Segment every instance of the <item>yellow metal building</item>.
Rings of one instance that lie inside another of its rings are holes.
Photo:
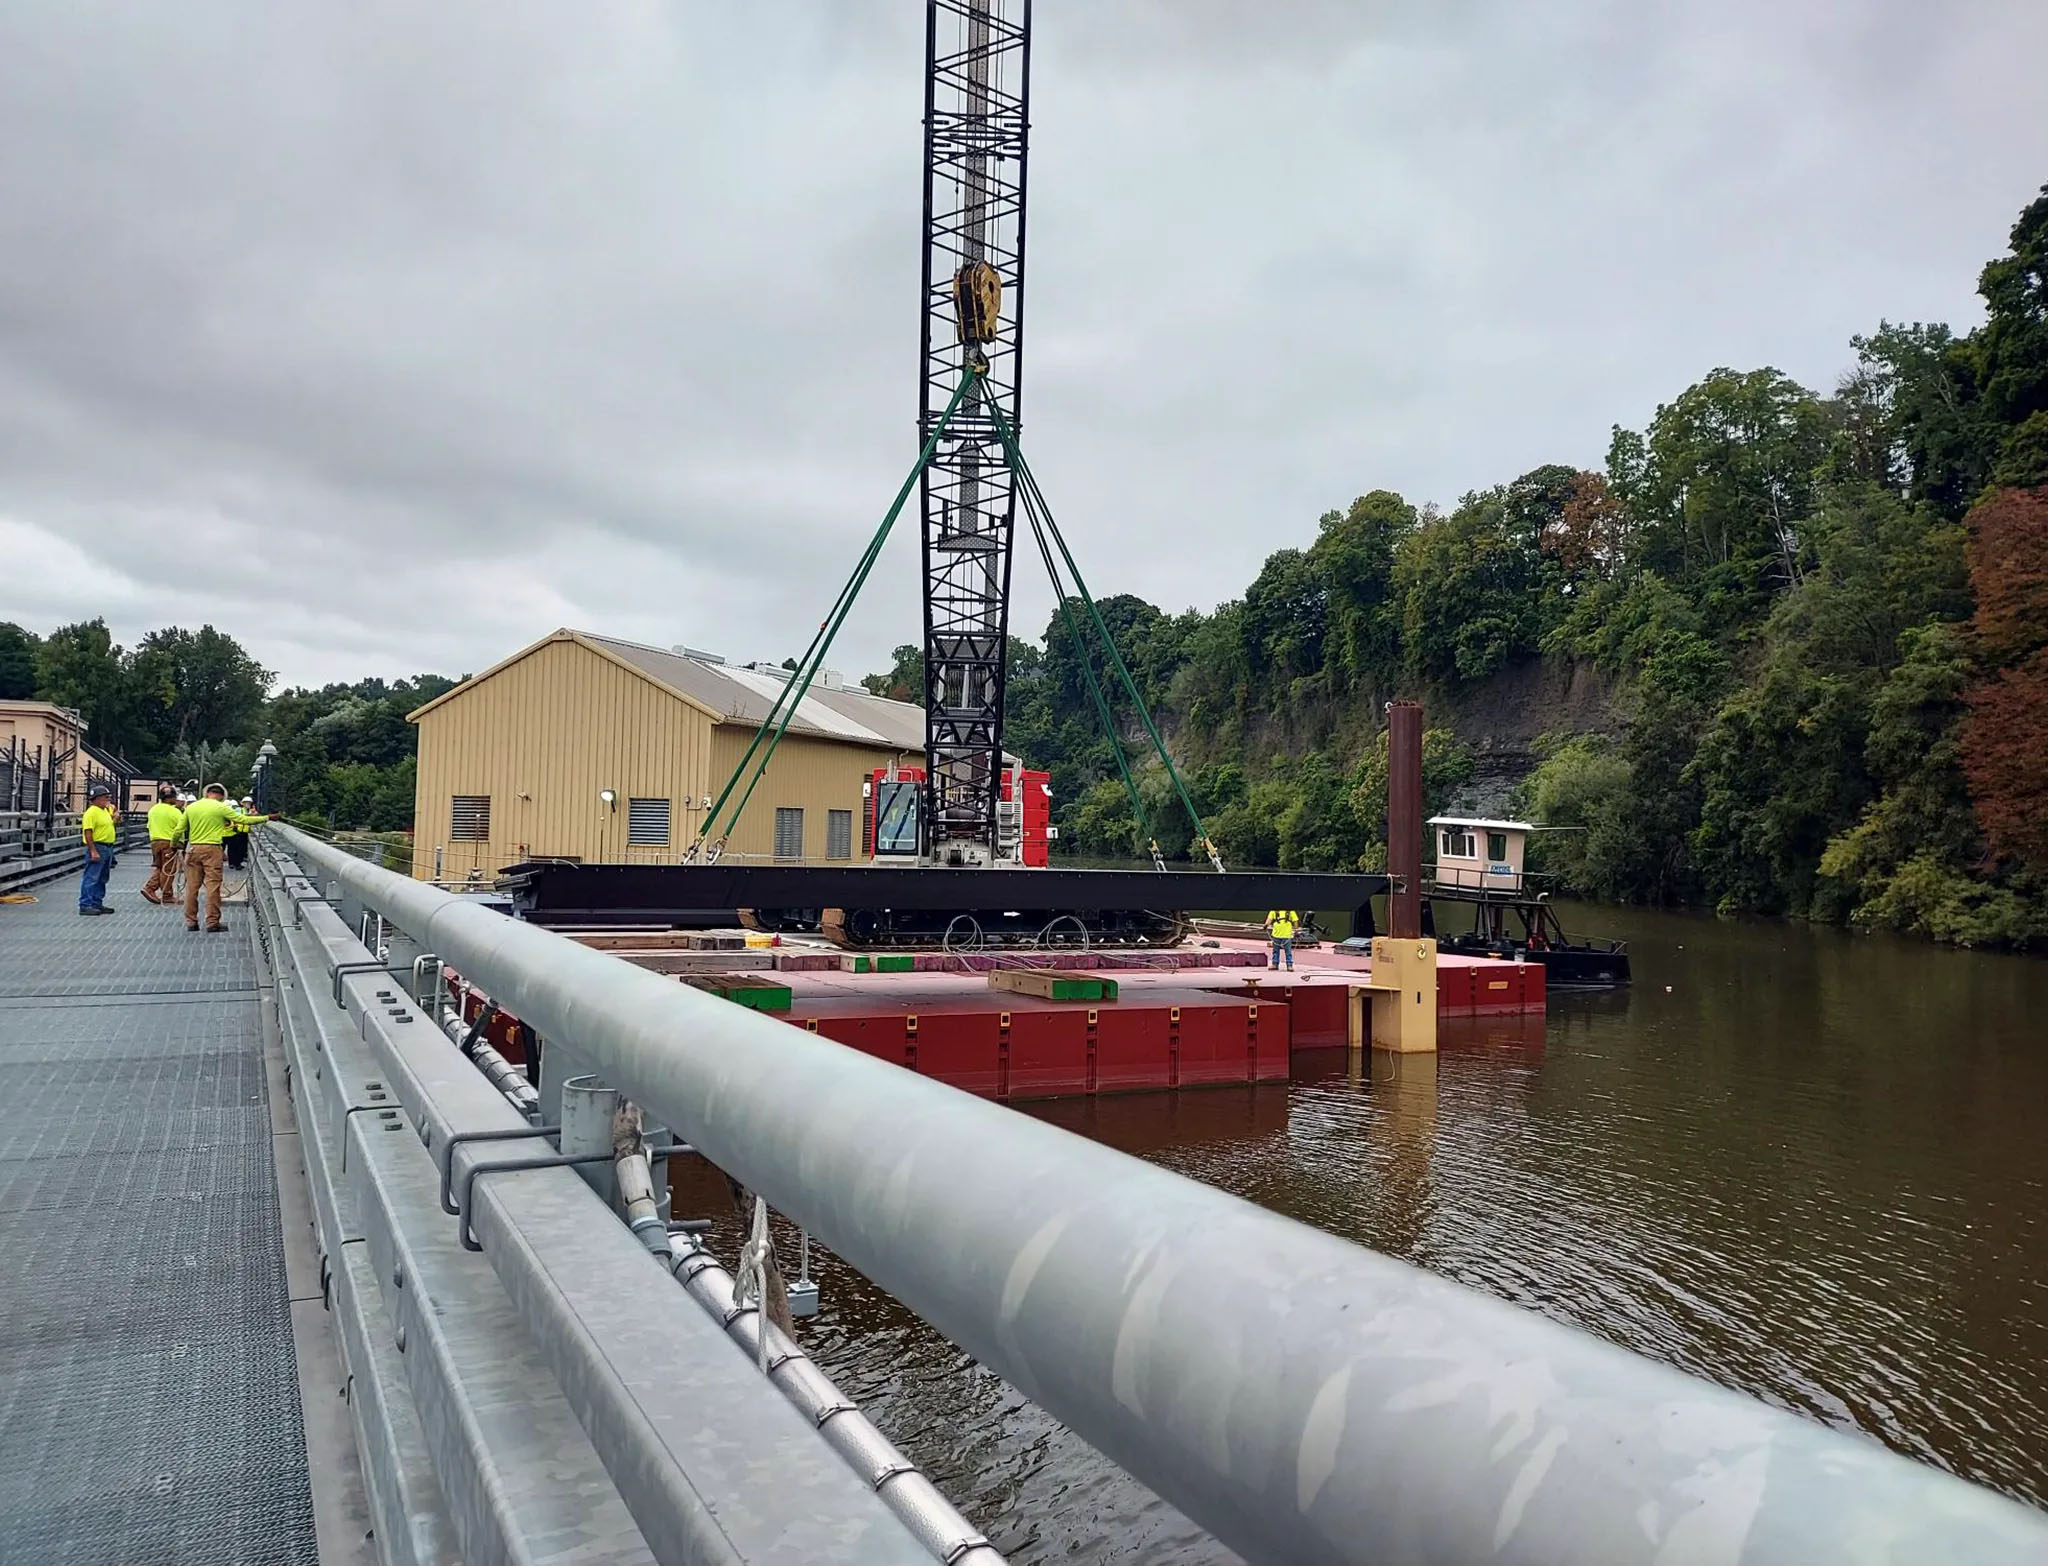
[[[408,715],[419,731],[413,875],[461,881],[539,855],[597,863],[673,863],[695,838],[709,808],[783,687],[783,671],[726,665],[708,654],[660,649],[564,628],[516,653]],[[833,679],[808,692],[728,845],[727,857],[824,863],[853,861],[862,854],[863,786],[874,769],[896,761],[917,766],[925,741],[922,709],[844,688]]]

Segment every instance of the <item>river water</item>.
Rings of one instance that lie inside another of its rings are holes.
[[[1628,992],[1553,996],[1547,1018],[1446,1023],[1437,1060],[1380,1061],[1354,1077],[1345,1054],[1301,1060],[1289,1085],[1045,1103],[1028,1111],[1296,1218],[1828,1423],[1863,1430],[1900,1450],[2042,1505],[2048,1495],[2048,964],[1791,924],[1735,923],[1702,915],[1586,907],[1568,911],[1572,933],[1628,939],[1637,981]],[[800,1332],[828,1370],[1014,1561],[1213,1562],[1236,1557],[849,1269],[823,1258],[824,1311]]]

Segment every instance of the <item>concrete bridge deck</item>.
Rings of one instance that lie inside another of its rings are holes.
[[[75,876],[42,884],[33,903],[0,905],[0,1561],[299,1563],[318,1560],[292,1315],[321,1309],[317,1269],[287,1262],[280,1196],[303,1212],[289,1101],[267,1065],[264,976],[247,917],[231,909],[228,935],[188,934],[176,911],[149,906],[138,895],[148,856],[127,852],[114,873],[107,918],[78,917]],[[319,1396],[338,1404],[339,1376]]]

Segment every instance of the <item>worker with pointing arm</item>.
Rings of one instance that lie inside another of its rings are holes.
[[[184,812],[188,844],[184,908],[187,931],[197,931],[201,888],[205,886],[207,921],[205,928],[211,934],[224,930],[221,913],[224,842],[231,828],[237,823],[252,825],[274,818],[249,814],[228,803],[224,786],[215,782]]]

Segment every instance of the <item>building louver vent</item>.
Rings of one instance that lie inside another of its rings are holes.
[[[664,798],[631,798],[629,802],[628,823],[628,845],[665,846],[670,842],[670,822],[671,800]]]
[[[488,841],[490,837],[491,796],[453,796],[450,838],[454,841],[481,842]]]

